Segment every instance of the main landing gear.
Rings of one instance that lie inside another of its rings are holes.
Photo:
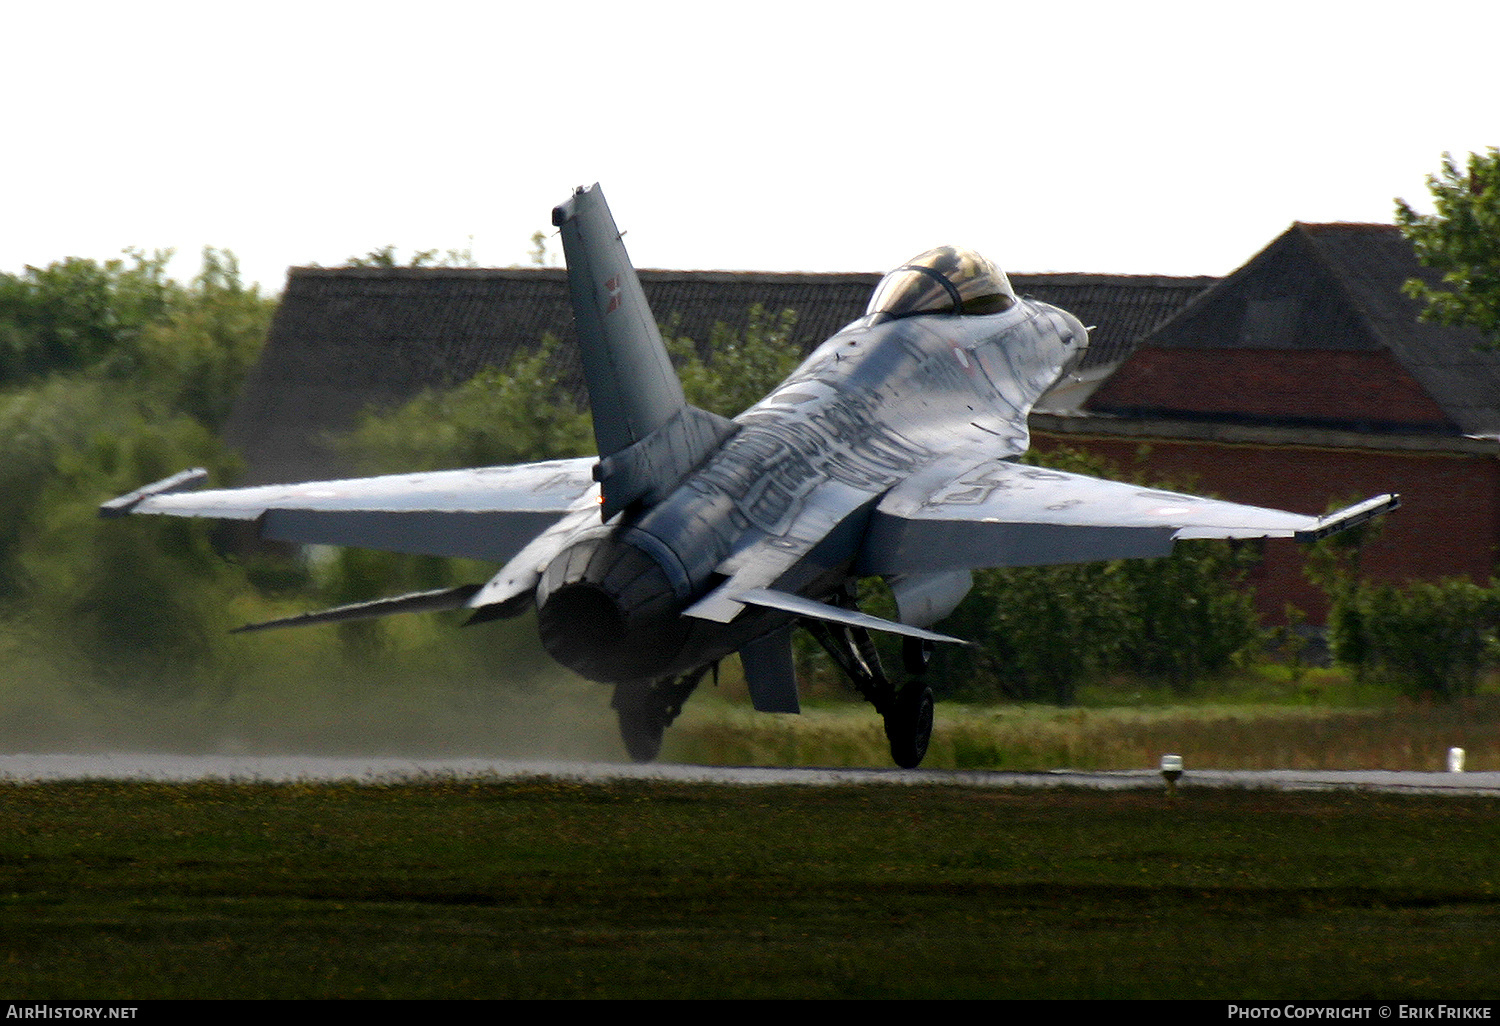
[[[872,639],[865,628],[805,619],[802,623],[849,678],[855,688],[882,716],[893,760],[902,768],[916,768],[926,755],[932,733],[934,700],[931,688],[919,679],[910,680],[900,689],[885,675]],[[903,665],[915,677],[926,670],[933,643],[909,637],[903,639]],[[854,608],[853,596],[845,592],[838,603],[847,608]]]
[[[616,686],[611,704],[616,711],[622,740],[631,759],[639,764],[653,761],[659,753],[665,729],[678,717],[686,700],[696,688],[706,671],[706,666],[684,676],[646,684],[624,684]]]
[[[931,688],[920,678],[927,668],[933,649],[932,642],[910,637],[903,638],[902,664],[910,679],[900,688],[885,675],[873,641],[865,628],[806,618],[800,621],[853,683],[854,688],[881,714],[892,758],[901,768],[916,768],[928,751],[933,727],[934,700]],[[653,761],[659,754],[665,729],[678,717],[684,704],[709,668],[705,667],[682,676],[649,683],[616,685],[611,704],[617,714],[621,736],[630,758],[639,764]],[[855,609],[854,597],[847,591],[838,596],[838,605]]]

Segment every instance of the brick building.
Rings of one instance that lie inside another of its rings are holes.
[[[1478,332],[1419,323],[1419,305],[1400,290],[1407,278],[1437,276],[1417,265],[1412,249],[1393,225],[1296,224],[1243,267],[1208,289],[1144,337],[1133,351],[1072,414],[1036,414],[1032,423],[1035,445],[1069,444],[1107,457],[1123,467],[1142,465],[1153,475],[1234,501],[1319,513],[1329,503],[1391,491],[1401,493],[1404,507],[1385,521],[1363,556],[1362,568],[1371,578],[1398,581],[1465,575],[1484,583],[1495,573],[1500,539],[1500,353],[1477,351]],[[1288,601],[1320,618],[1323,598],[1303,578],[1301,554],[1291,542],[1269,542],[1254,576],[1262,612],[1277,617]]]

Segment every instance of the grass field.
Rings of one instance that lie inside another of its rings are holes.
[[[1493,800],[1184,789],[1174,800],[1159,790],[1118,793],[886,786],[847,789],[455,780],[396,786],[77,783],[0,786],[0,988],[9,998],[330,997],[930,997],[1494,998],[1500,990],[1500,811]]]
[[[1164,752],[1181,754],[1189,767],[1227,769],[1373,769],[1439,771],[1445,768],[1448,748],[1465,748],[1469,770],[1500,769],[1500,697],[1488,696],[1447,705],[1394,704],[1385,708],[1221,703],[1128,707],[978,706],[938,703],[933,741],[923,765],[927,768],[1041,771],[1065,768],[1099,770],[1155,768]],[[845,703],[809,708],[800,716],[769,716],[711,696],[696,696],[667,735],[663,757],[672,761],[735,765],[885,766],[891,764],[880,720],[867,706]]]

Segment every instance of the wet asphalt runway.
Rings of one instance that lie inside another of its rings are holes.
[[[98,755],[0,755],[0,782],[35,782],[88,779],[171,781],[180,782],[209,779],[275,783],[352,781],[372,784],[455,778],[508,779],[542,777],[585,781],[650,780],[747,785],[855,786],[875,783],[1027,788],[1068,786],[1107,789],[1164,788],[1160,774],[1154,770],[1087,772],[1062,770],[1043,773],[932,770],[718,767],[665,764],[644,765],[532,760],[362,758],[275,756],[196,756],[126,753]],[[1500,772],[1446,773],[1403,771],[1242,771],[1196,770],[1189,766],[1178,786],[1264,788],[1283,790],[1364,790],[1400,793],[1500,796]]]

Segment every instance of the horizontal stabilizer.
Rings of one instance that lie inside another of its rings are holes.
[[[482,586],[475,584],[467,584],[457,587],[423,592],[353,604],[247,625],[235,629],[230,633],[244,633],[277,628],[315,625],[377,618],[401,613],[430,612],[461,608]]]
[[[972,643],[953,637],[910,625],[889,621],[867,614],[799,596],[767,589],[753,589],[733,596],[737,602],[790,612],[802,617],[908,636],[930,641],[968,645]]]

